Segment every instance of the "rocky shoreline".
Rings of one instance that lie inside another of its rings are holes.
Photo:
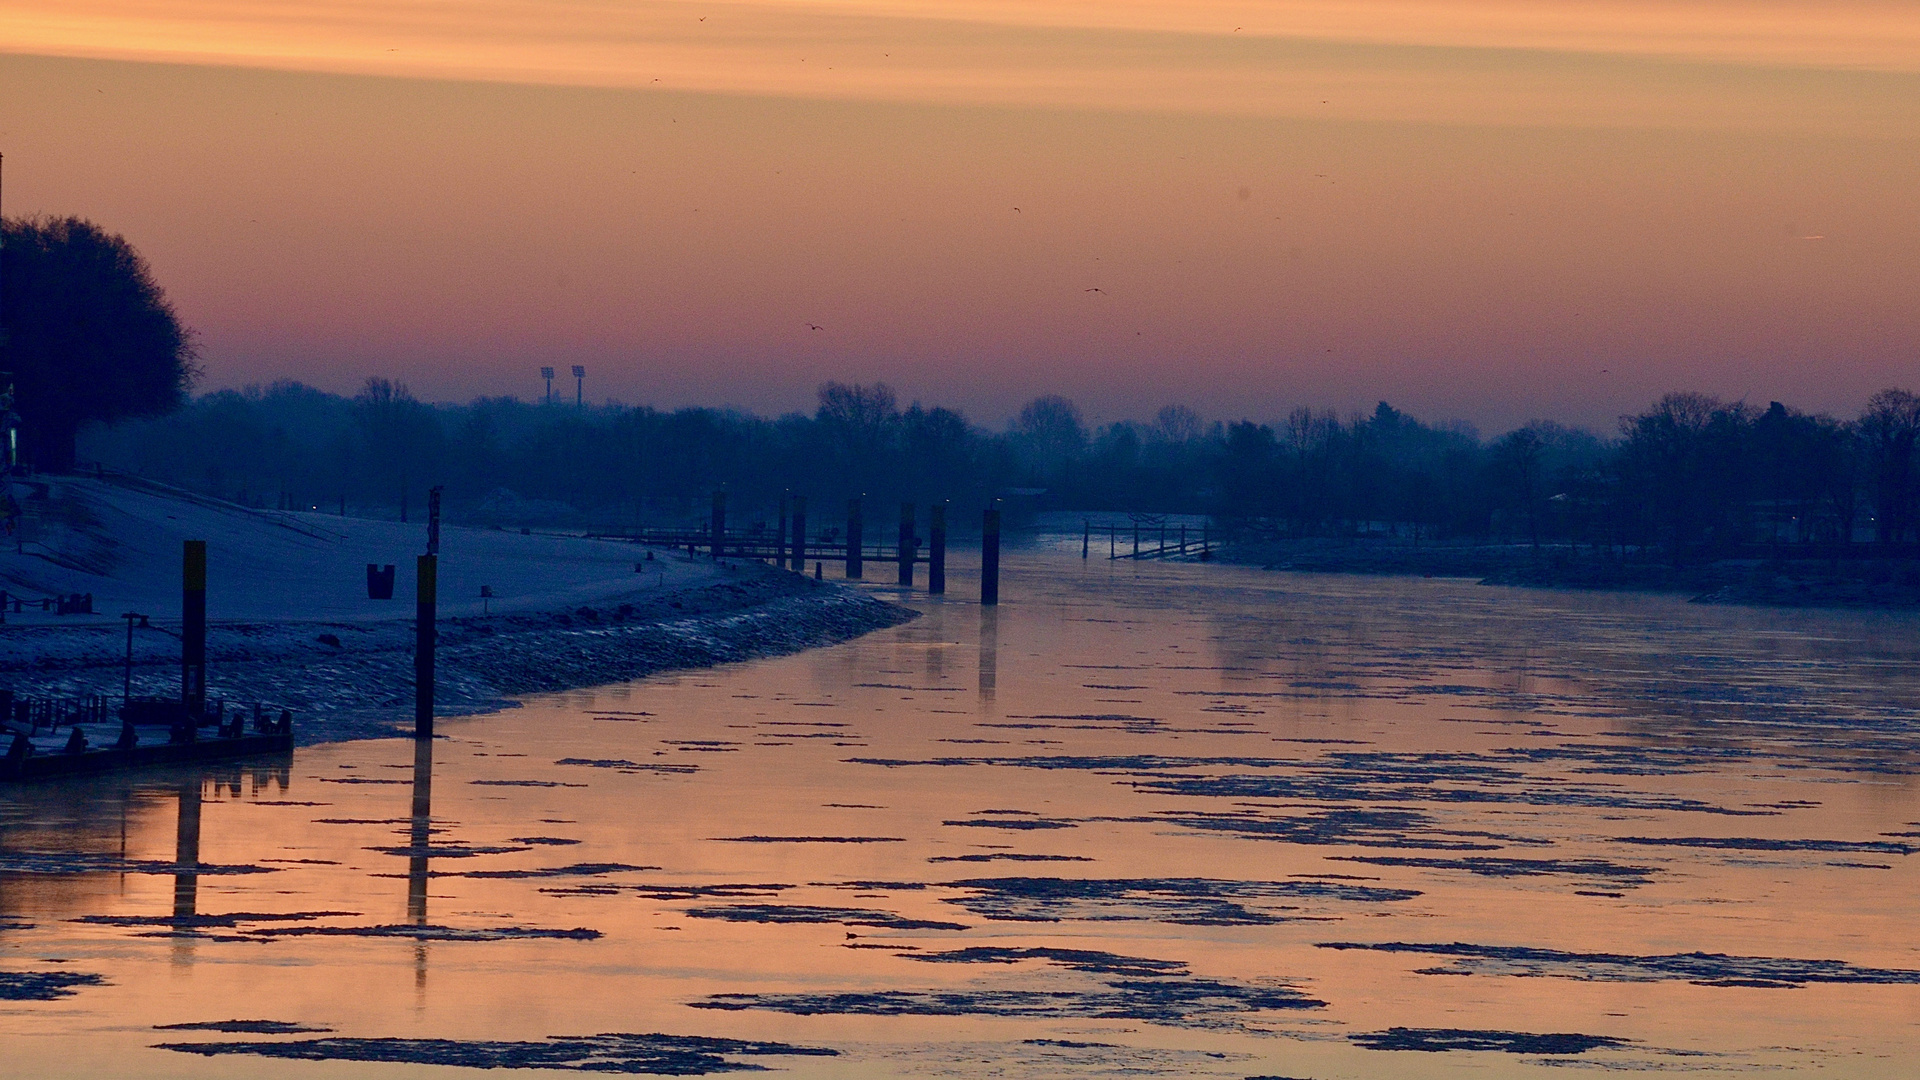
[[[438,624],[436,715],[467,716],[513,707],[517,696],[628,681],[664,671],[698,669],[829,645],[914,619],[918,613],[865,593],[756,564],[729,567],[724,579],[703,587],[663,592],[636,602],[561,611],[442,619]],[[298,745],[386,737],[411,730],[413,626],[410,621],[227,623],[209,627],[209,698],[292,709]],[[29,695],[121,694],[127,636],[121,627],[9,627],[0,632],[0,684]],[[156,632],[136,634],[132,693],[165,697],[179,693],[178,644]]]

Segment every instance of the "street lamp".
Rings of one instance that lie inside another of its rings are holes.
[[[576,407],[583,407],[583,388],[586,371],[583,365],[573,365],[571,371],[577,382],[576,393]]]
[[[555,376],[555,369],[550,366],[544,366],[540,368],[540,373],[546,384],[545,403],[552,404],[552,382]]]

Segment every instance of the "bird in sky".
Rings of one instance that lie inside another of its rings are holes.
[[[809,330],[818,331],[825,329],[820,325],[809,322],[805,324]]]
[[[1094,287],[1083,290],[1090,293],[1100,293],[1104,295],[1104,290],[1097,287]]]

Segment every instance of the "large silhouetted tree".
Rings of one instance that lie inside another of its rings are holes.
[[[0,370],[10,371],[17,390],[17,409],[22,419],[23,455],[41,470],[66,471],[74,465],[76,432],[84,423],[163,414],[179,407],[198,372],[194,342],[139,253],[124,239],[80,218],[1,221],[0,322],[11,334],[0,354]]]

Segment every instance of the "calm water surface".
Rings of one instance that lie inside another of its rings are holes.
[[[965,1075],[1274,1077],[1563,1076],[1565,1068],[1897,1077],[1920,1058],[1920,811],[1915,622],[1910,617],[1701,608],[1662,598],[1513,591],[1451,581],[1297,576],[1214,566],[1130,566],[1031,552],[1013,558],[1003,608],[986,612],[957,594],[906,626],[801,656],[535,700],[509,713],[447,723],[428,750],[397,740],[300,749],[286,765],[0,791],[0,986],[1,1073],[46,1076],[452,1076],[484,1063],[607,1071],[762,1066],[802,1077]],[[573,1041],[602,1033],[663,1034],[740,1042]],[[235,1042],[300,1061],[207,1052]]]

